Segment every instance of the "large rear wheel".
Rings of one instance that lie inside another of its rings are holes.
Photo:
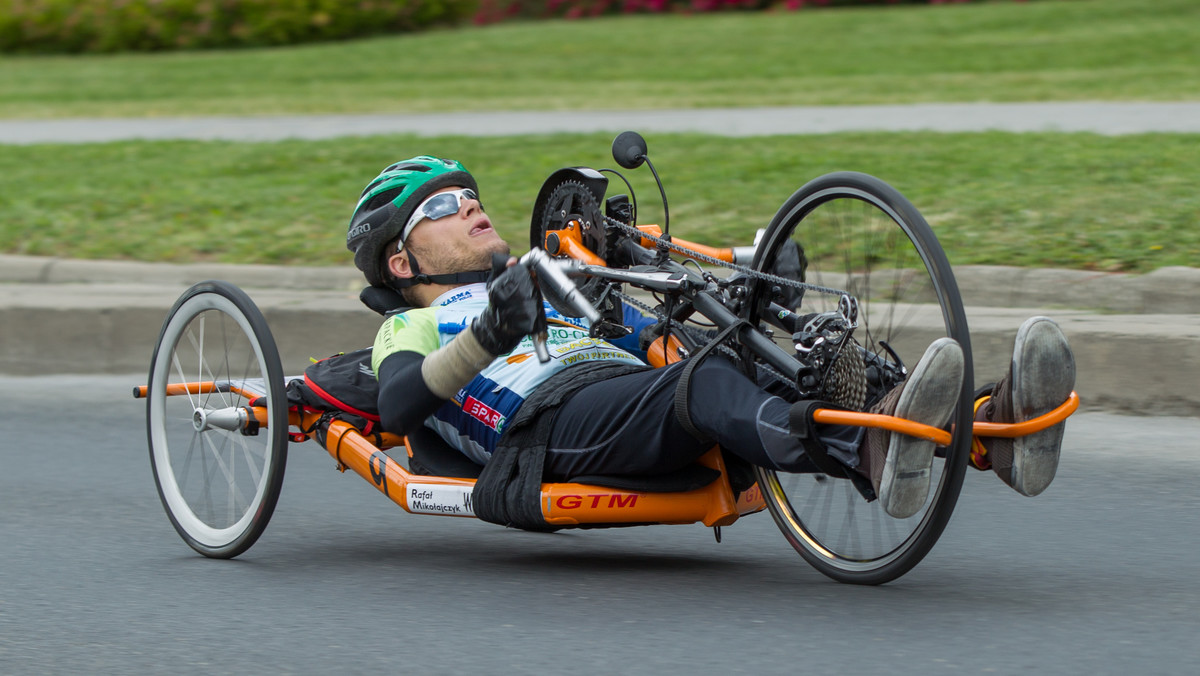
[[[153,471],[160,498],[175,529],[193,549],[211,558],[231,558],[247,550],[260,536],[270,520],[280,492],[286,462],[288,414],[284,380],[278,352],[263,315],[243,291],[224,282],[203,282],[186,291],[172,308],[160,334],[151,365],[147,395],[147,432]],[[252,422],[250,403],[266,410],[265,421]]]
[[[912,370],[931,341],[946,335],[958,341],[964,352],[966,372],[952,424],[952,443],[936,452],[929,496],[920,511],[906,519],[890,518],[876,501],[867,503],[851,481],[819,473],[793,474],[758,468],[758,480],[769,509],[786,538],[805,560],[829,577],[846,583],[881,584],[903,575],[926,555],[947,524],[961,488],[971,436],[971,349],[964,310],[951,268],[932,230],[914,206],[888,184],[865,174],[841,172],[820,177],[802,187],[784,203],[767,229],[754,258],[754,268],[828,289],[798,292],[775,283],[759,282],[752,288],[746,314],[751,324],[786,326],[779,321],[781,307],[801,316],[837,310],[840,295],[827,290],[842,290],[858,301],[859,326],[852,334],[865,364],[875,399],[901,376],[901,364]]]

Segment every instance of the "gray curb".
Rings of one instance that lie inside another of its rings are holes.
[[[190,284],[207,279],[225,279],[245,289],[264,312],[288,372],[300,372],[310,359],[371,344],[381,319],[356,299],[363,281],[353,268],[307,268],[202,264],[178,265],[0,256],[0,374],[17,375],[105,373],[138,374],[145,373],[163,321],[173,302]],[[998,378],[1006,367],[1016,329],[1026,317],[1037,314],[1053,317],[1063,328],[1074,346],[1079,377],[1076,386],[1087,408],[1143,414],[1200,415],[1200,268],[1165,268],[1144,276],[967,265],[955,270],[968,310],[978,383]],[[928,341],[919,329],[908,333],[912,341]]]
[[[1144,275],[1053,269],[1036,269],[977,265],[955,267],[955,273],[965,304],[972,306],[1003,307],[1036,307],[1091,310],[1106,313],[1137,314],[1200,314],[1200,268],[1165,267]],[[186,287],[203,280],[222,279],[245,288],[309,291],[359,291],[363,285],[362,275],[351,266],[308,267],[214,264],[178,264],[85,260],[0,254],[0,284],[138,284],[152,286]]]

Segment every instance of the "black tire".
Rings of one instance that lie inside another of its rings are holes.
[[[931,228],[910,201],[881,180],[861,173],[839,172],[820,177],[803,186],[784,203],[765,232],[754,259],[755,270],[778,273],[776,261],[789,240],[801,245],[808,265],[803,277],[810,284],[847,291],[860,302],[860,327],[853,335],[866,351],[894,362],[883,344],[889,344],[911,370],[932,341],[945,335],[956,339],[963,349],[966,371],[956,411],[951,446],[937,451],[929,499],[917,514],[904,520],[887,516],[877,502],[866,502],[850,481],[819,474],[791,474],[757,468],[758,481],[770,511],[789,543],[817,570],[838,581],[857,584],[882,584],[905,574],[929,552],[949,520],[962,486],[971,437],[972,358],[966,317],[952,270]],[[768,322],[768,301],[787,298],[767,282],[752,287],[744,315],[755,327]],[[788,307],[800,314],[833,310],[839,296],[808,289],[798,307]]]
[[[203,555],[213,558],[233,558],[250,548],[266,528],[279,497],[286,463],[288,436],[288,410],[283,373],[276,345],[261,312],[244,292],[228,283],[211,281],[195,284],[177,300],[163,325],[150,367],[147,397],[147,435],[153,472],[159,495],[173,526],[188,545]],[[247,405],[252,395],[236,393],[245,386],[258,391],[268,412],[266,426],[249,435],[225,423],[218,428],[219,416]],[[219,385],[209,394],[168,394],[168,383],[212,381]]]

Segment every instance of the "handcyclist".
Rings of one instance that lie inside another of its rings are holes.
[[[362,192],[348,227],[347,246],[373,289],[398,294],[411,309],[388,316],[376,336],[371,363],[380,384],[379,405],[384,428],[400,435],[428,426],[452,447],[482,466],[499,457],[533,454],[535,480],[567,480],[594,475],[646,476],[670,473],[691,464],[714,444],[752,464],[789,472],[815,471],[809,452],[816,443],[828,456],[863,475],[889,515],[903,518],[920,510],[928,493],[935,444],[904,435],[862,428],[815,424],[794,405],[763,390],[723,357],[707,358],[694,368],[687,407],[693,427],[690,432],[676,414],[676,386],[686,361],[651,370],[637,355],[637,346],[590,338],[584,320],[564,317],[538,300],[529,271],[510,257],[509,266],[489,281],[493,255],[510,253],[485,212],[474,177],[458,162],[423,155],[387,166]],[[1010,370],[993,389],[978,396],[976,420],[1014,422],[1045,413],[1065,400],[1074,387],[1074,359],[1064,335],[1052,320],[1034,317],[1019,327]],[[869,409],[943,428],[950,421],[963,378],[963,352],[954,340],[942,337],[931,345],[907,379]],[[982,467],[986,462],[1004,482],[1025,495],[1037,495],[1051,483],[1058,465],[1063,423],[1029,436],[985,442],[972,457]],[[548,317],[551,361],[540,363],[529,338],[539,313]]]

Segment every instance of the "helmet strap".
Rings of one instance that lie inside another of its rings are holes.
[[[417,260],[410,248],[404,251],[407,256],[413,276],[405,279],[389,278],[389,285],[396,289],[408,288],[417,284],[465,284],[489,281],[491,274],[491,270],[483,270],[431,275],[421,273]]]

